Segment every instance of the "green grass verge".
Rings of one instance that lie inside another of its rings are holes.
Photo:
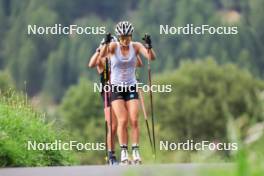
[[[63,140],[65,137],[65,135],[54,128],[52,124],[45,122],[45,118],[44,114],[37,112],[29,105],[28,105],[26,97],[24,95],[18,94],[13,91],[10,91],[4,95],[0,93],[0,167],[7,167],[30,166],[45,166],[66,165],[70,165],[74,163],[74,160],[71,153],[66,151],[52,150],[28,150],[27,145],[27,141],[33,141],[46,143],[50,142],[54,142],[54,140]]]

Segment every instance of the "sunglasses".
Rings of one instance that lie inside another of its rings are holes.
[[[120,41],[131,40],[132,39],[132,35],[122,35],[124,36],[120,36],[119,39]]]

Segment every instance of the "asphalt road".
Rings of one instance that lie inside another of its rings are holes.
[[[178,176],[176,175],[183,176],[200,176],[205,174],[201,174],[201,171],[212,170],[231,170],[235,169],[234,164],[228,164],[221,164],[162,164],[146,165],[134,166],[136,165],[128,166],[110,166],[102,165],[80,166],[70,166],[60,167],[62,166],[54,167],[37,167],[29,168],[31,167],[23,168],[0,168],[0,176],[139,176],[137,175],[144,176],[171,176],[169,175]]]

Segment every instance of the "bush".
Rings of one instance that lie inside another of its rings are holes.
[[[59,108],[59,113],[62,121],[64,121],[66,128],[70,130],[72,138],[84,143],[89,142],[99,143],[104,142],[105,129],[104,124],[103,103],[101,98],[98,92],[93,92],[93,83],[85,79],[80,79],[79,83],[75,85],[70,87],[63,98]],[[96,164],[104,162],[104,151],[83,151],[76,154],[82,164]]]
[[[55,150],[27,150],[27,141],[35,141],[38,143],[51,143],[57,140],[64,139],[64,134],[53,129],[52,124],[45,123],[45,116],[35,111],[28,105],[24,96],[15,93],[10,91],[9,96],[5,96],[1,95],[0,100],[0,167],[13,166],[45,166],[64,165],[68,165],[73,163],[74,161],[71,156],[71,154],[65,151]]]
[[[227,140],[227,131],[226,129],[227,121],[229,117],[240,120],[240,124],[245,128],[251,124],[263,120],[263,109],[259,95],[260,91],[263,90],[263,82],[252,77],[250,73],[231,64],[219,65],[212,59],[207,59],[203,61],[187,62],[182,63],[180,67],[177,71],[157,76],[155,83],[162,84],[172,84],[172,93],[160,93],[154,94],[154,104],[157,121],[160,123],[160,131],[164,131],[163,135],[164,139],[173,139],[181,140],[192,139],[200,141],[201,140]]]
[[[97,119],[101,117],[103,118],[104,117],[103,110],[103,103],[101,98],[98,93],[93,92],[93,87],[92,82],[90,82],[84,79],[80,79],[79,83],[77,85],[71,86],[64,97],[60,106],[60,113],[64,120],[65,119],[66,123],[73,127],[77,128],[81,130],[84,129],[87,123],[94,118]]]

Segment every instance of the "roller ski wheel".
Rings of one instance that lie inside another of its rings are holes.
[[[120,161],[119,165],[123,166],[130,165],[131,164],[131,160],[130,162],[127,158],[126,160]]]
[[[142,163],[142,161],[140,160],[134,160],[130,162],[133,164],[131,165],[141,165]]]

